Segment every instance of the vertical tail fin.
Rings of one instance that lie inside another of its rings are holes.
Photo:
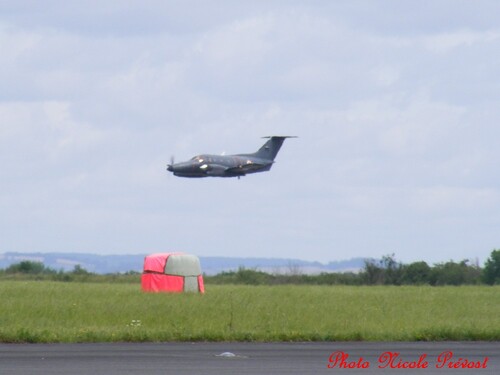
[[[280,149],[283,143],[286,138],[297,138],[294,136],[270,136],[262,138],[270,138],[257,152],[253,154],[256,157],[269,160],[274,160]]]

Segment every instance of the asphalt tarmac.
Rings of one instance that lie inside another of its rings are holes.
[[[142,374],[213,375],[236,374],[368,374],[376,373],[461,374],[500,374],[500,342],[411,342],[407,343],[341,342],[321,343],[121,343],[99,344],[0,344],[0,374],[70,374],[74,375],[87,374],[95,375]],[[481,367],[477,368],[462,368],[462,366]]]

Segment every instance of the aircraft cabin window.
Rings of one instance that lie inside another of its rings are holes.
[[[196,156],[194,157],[190,160],[197,161],[198,163],[202,163],[204,161],[200,156]]]

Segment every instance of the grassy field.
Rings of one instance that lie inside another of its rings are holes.
[[[462,340],[500,340],[500,287],[475,286],[441,287],[288,286],[226,286],[206,285],[206,295],[190,294],[143,294],[138,285],[105,283],[75,283],[20,281],[2,281],[0,285],[0,342],[82,342],[147,341],[321,341],[358,340],[381,341]]]

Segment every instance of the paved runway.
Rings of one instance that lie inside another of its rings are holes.
[[[129,343],[107,344],[0,344],[0,374],[70,374],[74,375],[87,374],[97,375],[140,374],[218,375],[231,374],[331,374],[413,373],[426,374],[500,374],[500,342],[379,343],[363,342],[331,342],[327,343]],[[459,366],[464,365],[486,367],[478,369],[449,369],[450,364]],[[342,368],[349,366],[364,366],[369,368]],[[419,369],[402,369],[406,366],[415,366]],[[380,365],[387,367],[380,369]]]

